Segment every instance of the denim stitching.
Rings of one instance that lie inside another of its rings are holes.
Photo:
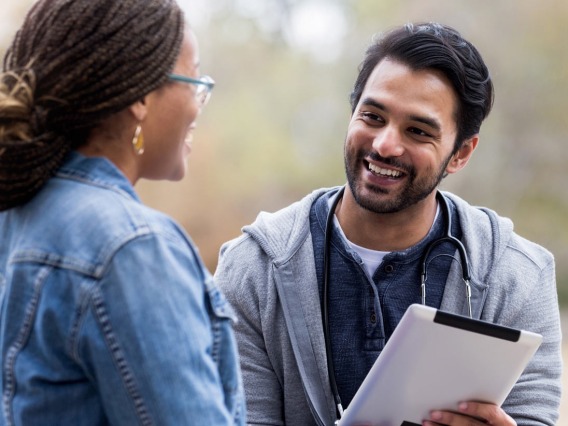
[[[127,391],[133,401],[136,412],[142,425],[152,426],[153,422],[134,381],[134,378],[127,364],[117,339],[112,330],[109,318],[104,305],[103,299],[98,289],[93,292],[93,300],[95,315],[103,332],[104,337],[106,341]]]
[[[219,320],[213,316],[211,318],[212,327],[211,329],[213,338],[211,355],[213,359],[218,364],[220,360],[221,332],[221,325]]]
[[[85,318],[85,314],[89,311],[89,305],[95,286],[85,284],[81,286],[81,295],[79,298],[79,302],[74,311],[74,317],[70,329],[69,337],[66,345],[71,358],[75,360],[79,364],[83,364],[79,352],[79,333]]]
[[[23,325],[15,342],[8,348],[6,359],[6,364],[4,368],[5,378],[5,390],[3,396],[3,402],[7,426],[14,424],[13,414],[11,404],[16,391],[15,376],[15,364],[17,356],[25,344],[28,338],[32,328],[33,320],[35,316],[42,287],[46,278],[51,270],[51,268],[43,268],[39,273],[34,285],[34,293],[26,308]]]

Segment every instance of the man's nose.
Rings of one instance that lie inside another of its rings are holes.
[[[404,149],[403,137],[397,129],[388,126],[381,129],[376,135],[373,141],[373,148],[380,156],[385,158],[402,156]]]

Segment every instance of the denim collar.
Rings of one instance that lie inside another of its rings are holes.
[[[64,163],[56,174],[56,177],[84,182],[84,183],[105,188],[116,192],[140,202],[139,198],[135,191],[133,186],[123,173],[109,160],[104,157],[87,157],[81,154],[76,151],[72,151],[67,157]]]

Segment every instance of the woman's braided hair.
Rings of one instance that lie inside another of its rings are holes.
[[[39,0],[28,13],[4,59],[3,71],[0,75],[0,211],[21,205],[33,197],[50,177],[54,175],[69,152],[85,143],[89,132],[104,119],[132,104],[167,81],[167,74],[173,69],[180,50],[184,28],[183,14],[174,0]]]

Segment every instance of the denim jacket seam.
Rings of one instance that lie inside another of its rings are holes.
[[[103,249],[99,252],[104,255],[99,261],[100,266],[97,271],[95,278],[100,279],[104,274],[116,253],[126,245],[139,238],[156,235],[158,234],[157,232],[146,225],[141,225],[134,230],[134,232],[130,232],[122,235],[116,238]]]
[[[146,227],[144,227],[124,238],[117,238],[115,244],[108,244],[113,247],[104,250],[107,254],[103,262],[99,262],[95,269],[96,273],[84,274],[96,281],[86,289],[75,312],[76,316],[71,329],[68,344],[68,350],[70,355],[77,363],[82,363],[78,351],[78,338],[81,326],[84,320],[84,316],[89,312],[89,308],[93,301],[95,291],[99,288],[100,282],[117,252],[126,245],[140,238],[147,237],[152,237],[162,235],[162,233],[156,232]],[[175,240],[171,236],[165,235],[166,238],[170,237],[169,240]],[[76,271],[79,272],[87,272],[85,271]]]
[[[77,317],[73,325],[69,344],[71,357],[81,364],[83,364],[78,352],[78,338],[81,326],[85,319],[85,315],[92,310],[103,335],[107,347],[123,383],[126,391],[133,403],[134,409],[142,426],[150,426],[154,424],[143,397],[125,358],[119,342],[113,330],[106,308],[100,287],[100,282],[117,252],[126,245],[140,238],[163,236],[167,238],[169,236],[143,225],[137,231],[122,238],[116,238],[114,242],[108,245],[113,247],[106,249],[107,255],[98,269],[98,273],[93,277],[96,281],[86,290],[76,311]],[[170,240],[175,240],[170,235]]]
[[[100,268],[95,262],[95,264],[83,261],[79,259],[71,258],[67,256],[61,256],[47,250],[45,251],[37,249],[28,249],[14,253],[9,261],[10,264],[17,263],[36,263],[51,267],[52,268],[59,268],[77,272],[84,275],[93,277],[97,275]]]
[[[83,260],[66,256],[62,256],[52,252],[35,249],[29,249],[17,252],[12,255],[9,263],[17,263],[32,262],[69,270],[77,272],[84,275],[98,279],[102,277],[108,265],[118,250],[125,245],[138,238],[153,234],[158,235],[159,233],[144,225],[131,232],[122,235],[116,238],[111,242],[100,249],[99,251],[104,257],[91,263]]]
[[[92,305],[95,318],[100,327],[104,337],[106,345],[116,366],[122,380],[127,393],[130,397],[133,403],[138,418],[143,426],[150,426],[154,424],[152,420],[147,407],[132,374],[125,358],[119,342],[113,331],[99,287],[95,287],[92,292]]]
[[[79,305],[75,311],[74,321],[71,326],[67,345],[67,349],[71,358],[80,365],[84,365],[79,353],[79,336],[82,325],[85,320],[85,316],[89,311],[93,298],[93,294],[98,285],[98,281],[90,285],[79,300]]]
[[[14,371],[16,359],[23,348],[31,331],[33,324],[33,318],[35,317],[42,288],[45,280],[52,268],[50,267],[44,267],[41,271],[34,283],[34,290],[33,297],[28,303],[25,313],[25,319],[15,341],[8,349],[5,363],[3,367],[3,373],[5,380],[4,384],[5,388],[2,398],[4,407],[5,416],[10,424],[14,424],[13,415],[11,407],[11,402],[16,392],[15,385],[15,373]]]
[[[110,190],[129,200],[134,200],[138,201],[135,196],[123,189],[119,187],[115,184],[110,184],[100,180],[96,180],[90,177],[84,177],[77,174],[72,173],[65,171],[60,170],[55,177],[67,180],[71,180],[86,184],[91,186],[95,186],[106,190]]]

